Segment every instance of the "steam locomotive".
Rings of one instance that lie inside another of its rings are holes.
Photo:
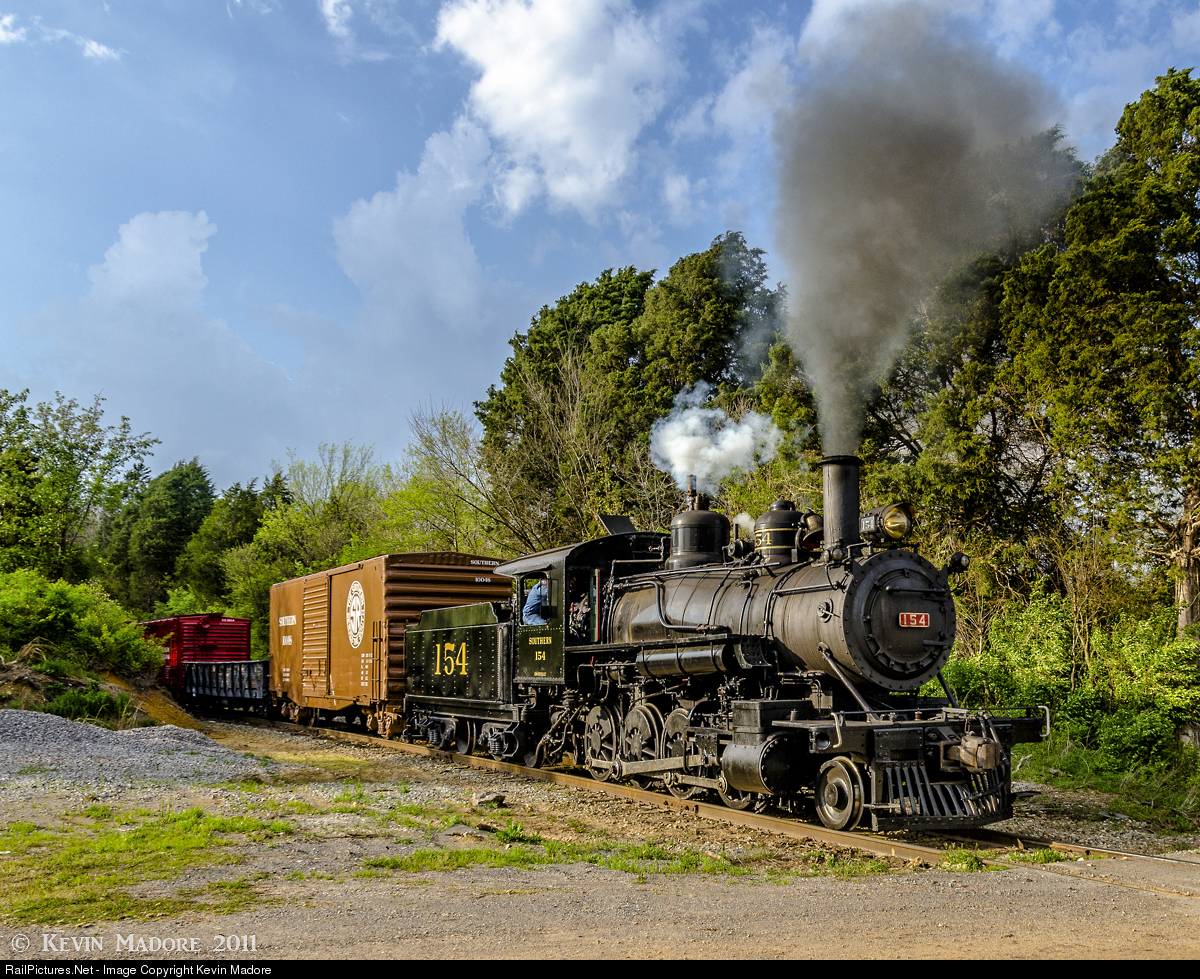
[[[597,778],[659,782],[681,799],[711,791],[734,810],[768,805],[815,813],[830,828],[850,829],[865,821],[875,830],[972,827],[1012,816],[1011,746],[1043,737],[1043,708],[1016,708],[1003,715],[961,708],[940,674],[955,639],[955,612],[948,579],[968,566],[962,553],[938,569],[906,542],[913,528],[912,508],[898,503],[860,515],[858,458],[834,455],[823,460],[824,516],[798,511],[789,501],[778,501],[755,524],[754,541],[730,540],[730,524],[689,484],[689,508],[673,519],[669,535],[637,531],[627,518],[603,517],[609,536],[520,558],[493,569],[512,580],[511,599],[425,610],[405,631],[403,708],[388,698],[360,707],[379,733],[534,766],[573,761]],[[921,691],[936,680],[944,697]]]
[[[777,807],[817,816],[828,827],[850,830],[865,821],[875,830],[971,827],[1012,815],[1011,746],[1044,737],[1045,708],[1013,708],[1004,714],[961,708],[940,674],[956,635],[950,577],[968,567],[961,553],[938,569],[909,544],[914,512],[902,503],[860,514],[858,458],[833,455],[823,460],[824,514],[804,513],[779,500],[756,522],[753,541],[730,539],[730,522],[690,485],[688,508],[673,519],[669,534],[639,532],[625,517],[605,517],[606,537],[501,563],[486,556],[444,552],[385,555],[274,585],[271,592],[269,683],[253,679],[267,670],[264,661],[190,664],[188,695],[201,702],[277,713],[294,721],[360,723],[377,734],[534,766],[572,761],[598,779],[659,783],[681,799],[712,792],[733,809]],[[945,696],[928,696],[935,681]]]

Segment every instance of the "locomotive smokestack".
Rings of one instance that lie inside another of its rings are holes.
[[[859,485],[859,470],[862,460],[850,455],[826,456],[820,463],[823,469],[824,520],[824,546],[829,549],[839,545],[845,546],[859,541],[860,492]]]

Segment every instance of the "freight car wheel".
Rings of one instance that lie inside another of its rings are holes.
[[[686,729],[688,725],[688,712],[682,709],[676,709],[669,714],[665,722],[662,740],[662,758],[686,757]],[[674,781],[676,773],[672,772],[667,775],[666,782],[668,790],[676,797],[682,799],[691,799],[702,791],[699,787],[680,783]],[[691,775],[697,774],[685,767],[682,772]]]
[[[613,773],[610,763],[616,759],[619,731],[617,721],[611,709],[602,705],[592,708],[587,717],[585,727],[585,749],[587,765],[593,777],[602,782],[611,778]]]
[[[855,763],[846,757],[838,757],[826,762],[822,767],[817,782],[815,796],[817,813],[823,825],[836,830],[851,830],[855,828],[862,816],[864,791],[862,777]]]

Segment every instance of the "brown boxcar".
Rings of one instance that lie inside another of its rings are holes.
[[[482,602],[509,601],[512,580],[493,572],[499,561],[490,557],[452,552],[421,552],[385,555],[277,584],[271,588],[270,646],[272,667],[271,690],[286,716],[294,720],[341,714],[349,720],[362,716],[368,728],[387,736],[401,711],[406,681],[405,631],[425,610]]]

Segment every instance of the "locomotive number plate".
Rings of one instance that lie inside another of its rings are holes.
[[[928,628],[930,623],[930,617],[928,613],[918,613],[904,612],[899,614],[899,626],[909,628]]]

